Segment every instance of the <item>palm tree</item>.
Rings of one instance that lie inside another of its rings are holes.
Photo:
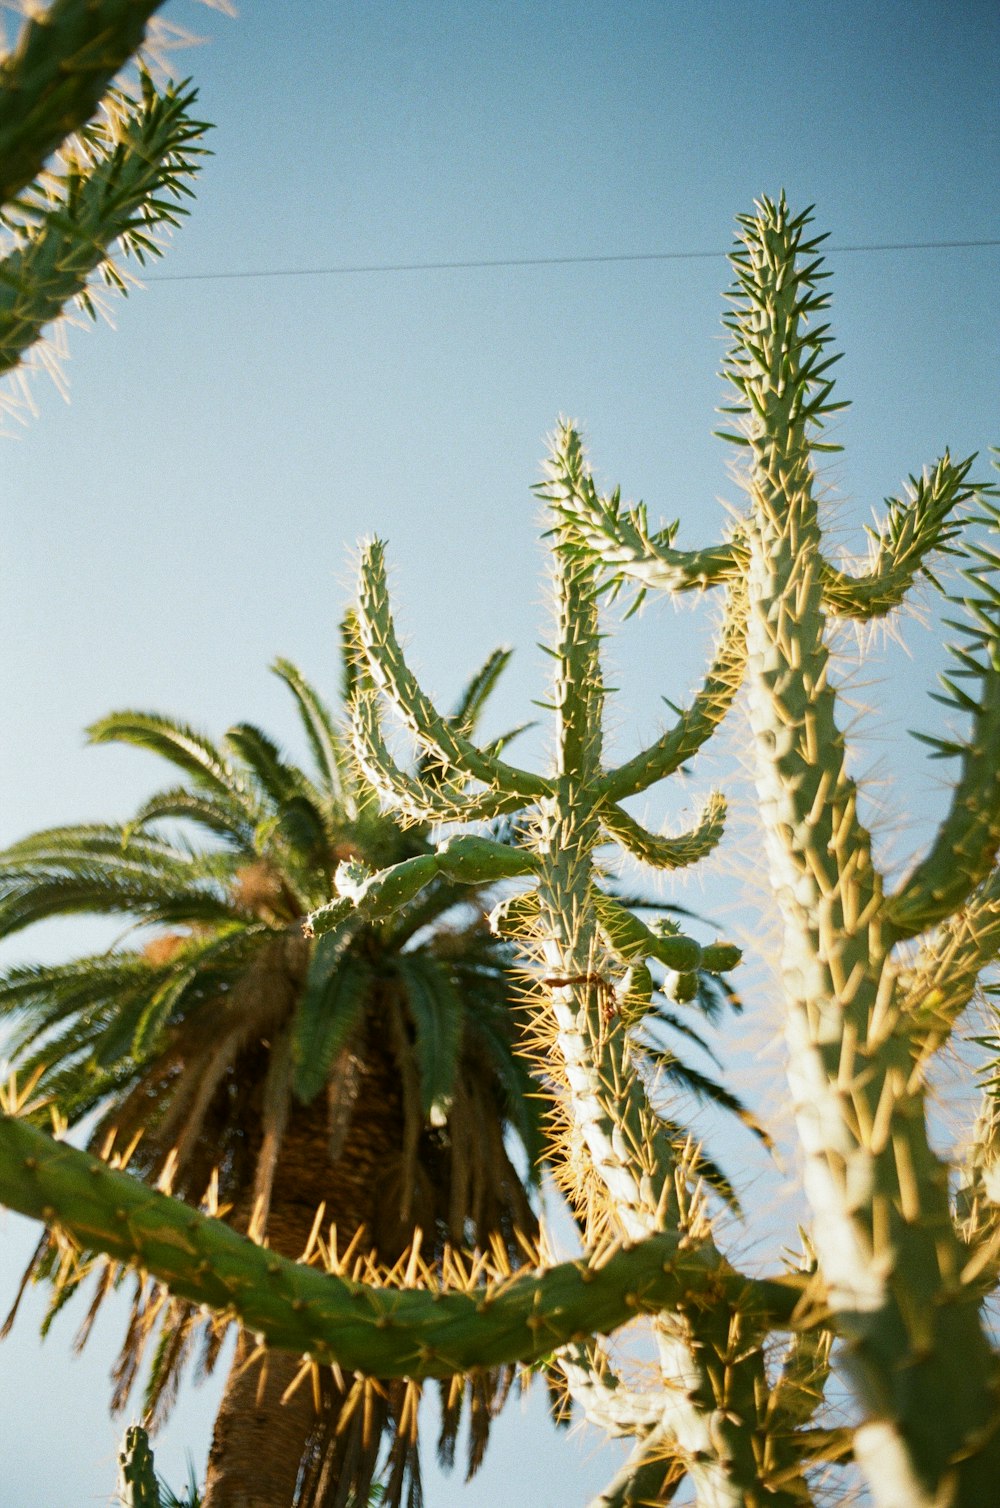
[[[345,926],[313,943],[303,935],[302,920],[331,895],[333,870],[349,856],[379,867],[429,851],[428,833],[385,816],[354,765],[344,735],[320,697],[289,661],[273,666],[293,695],[313,759],[310,773],[293,764],[258,726],[239,723],[218,743],[168,717],[132,712],[112,714],[88,730],[94,743],[123,742],[153,751],[181,770],[182,781],[156,794],[124,825],[65,826],[28,837],[0,857],[0,937],[57,914],[122,915],[135,942],[62,964],[11,968],[0,982],[0,1009],[14,1021],[11,1051],[20,1072],[39,1074],[38,1093],[73,1126],[86,1121],[90,1148],[128,1159],[130,1170],[196,1204],[209,1200],[237,1227],[293,1258],[304,1251],[321,1205],[341,1245],[391,1265],[421,1231],[425,1258],[440,1258],[445,1245],[502,1245],[512,1263],[522,1259],[517,1238],[536,1230],[529,1198],[531,1174],[519,1175],[508,1153],[508,1132],[516,1133],[530,1170],[540,1155],[537,1102],[512,1038],[512,955],[488,929],[481,897],[442,881],[387,923]],[[329,1375],[282,1400],[299,1372],[299,1359],[278,1352],[259,1358],[242,1334],[214,1429],[205,1508],[330,1508],[367,1499],[382,1440],[387,1446],[385,1503],[420,1502],[419,1459],[400,1384],[366,1394],[363,1407]],[[151,1335],[157,1337],[144,1403],[147,1422],[157,1424],[171,1405],[183,1366],[200,1339],[202,1371],[212,1370],[225,1331],[154,1283],[137,1279],[128,1331],[114,1371],[114,1407],[123,1407]],[[102,1299],[124,1276],[102,1260],[60,1266],[54,1243],[44,1237],[26,1278],[54,1282],[50,1319],[93,1267],[98,1285],[79,1339],[84,1341]],[[490,1420],[511,1379],[498,1375],[471,1383],[470,1472],[482,1457]],[[508,656],[497,651],[472,681],[453,715],[470,730]],[[440,1453],[451,1460],[462,1406],[453,1396],[445,1408]]]

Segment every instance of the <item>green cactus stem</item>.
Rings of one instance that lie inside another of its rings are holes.
[[[965,1254],[950,1217],[946,1168],[929,1147],[922,1082],[912,1074],[912,1050],[897,998],[901,983],[889,952],[894,942],[943,919],[965,900],[994,864],[1000,829],[996,767],[1000,674],[996,673],[998,595],[987,580],[979,597],[988,664],[973,659],[981,690],[954,800],[928,855],[895,896],[885,896],[849,775],[828,672],[820,531],[810,457],[817,444],[809,434],[832,409],[823,330],[806,323],[829,302],[817,289],[816,243],[805,240],[807,218],[765,201],[742,222],[743,247],[733,258],[738,284],[730,326],[737,339],[726,373],[746,401],[751,464],[749,674],[750,711],[757,747],[758,782],[774,884],[785,923],[784,972],[792,1086],[815,1220],[814,1238],[837,1327],[843,1335],[865,1419],[854,1445],[880,1504],[981,1503],[1000,1468],[998,1369],[973,1294],[962,1281]],[[940,545],[939,515],[930,512],[926,548]]]
[[[611,1331],[639,1314],[672,1307],[688,1292],[699,1292],[704,1303],[735,1302],[777,1324],[789,1326],[803,1290],[796,1278],[746,1279],[707,1250],[666,1232],[630,1247],[609,1250],[592,1263],[570,1262],[463,1291],[394,1287],[360,1282],[280,1257],[213,1219],[8,1114],[0,1114],[0,1203],[61,1230],[80,1250],[101,1252],[160,1278],[175,1295],[231,1314],[275,1347],[308,1354],[316,1361],[379,1377],[444,1377],[509,1361],[534,1362],[570,1340]]]
[[[141,1426],[132,1426],[127,1429],[122,1450],[119,1454],[119,1472],[118,1495],[121,1508],[161,1508],[161,1499],[147,1432]]]
[[[388,802],[413,820],[470,820],[528,807],[517,829],[519,849],[532,857],[519,873],[535,875],[534,891],[500,904],[496,921],[507,930],[525,925],[536,943],[542,990],[538,1031],[546,1040],[544,1072],[562,1086],[559,1105],[567,1128],[558,1156],[582,1170],[572,1189],[589,1245],[607,1228],[640,1243],[660,1231],[689,1229],[682,1184],[686,1175],[675,1142],[648,1103],[629,1034],[649,1009],[653,987],[646,958],[674,970],[676,998],[688,998],[698,987],[698,969],[729,970],[738,960],[738,951],[720,944],[704,951],[693,939],[651,931],[600,891],[592,856],[609,840],[647,863],[669,868],[691,863],[714,846],[721,834],[725,802],[713,796],[693,833],[678,839],[648,832],[617,804],[674,770],[704,743],[728,709],[742,673],[745,604],[736,588],[708,680],[671,730],[616,771],[602,763],[603,682],[600,659],[599,588],[596,571],[563,546],[562,504],[572,489],[592,490],[577,431],[565,424],[556,435],[542,494],[553,515],[552,583],[556,614],[551,705],[555,720],[555,766],[545,778],[514,770],[455,736],[421,691],[402,654],[388,604],[383,546],[376,542],[363,552],[358,599],[358,633],[368,685],[357,690],[354,708],[355,745],[363,768]],[[684,1300],[655,1324],[660,1365],[670,1404],[669,1448],[677,1475],[689,1474],[704,1508],[756,1504],[761,1480],[753,1442],[765,1386],[763,1357],[752,1319],[723,1304],[719,1314]],[[395,763],[381,729],[377,687],[422,749],[439,763],[448,793],[427,798]],[[483,845],[478,881],[515,875],[507,845]],[[423,879],[402,865],[399,874],[362,880],[355,893],[360,906],[370,905],[368,884],[382,895]],[[338,901],[311,919],[314,927],[339,924],[347,914]],[[722,1396],[733,1403],[721,1426],[718,1417]],[[710,1243],[707,1224],[700,1216],[697,1240]],[[426,877],[451,872],[427,865]]]
[[[143,75],[141,102],[112,91],[107,102],[119,118],[84,127],[65,171],[23,200],[13,230],[14,247],[0,264],[0,373],[11,370],[74,298],[93,315],[94,309],[87,291],[88,279],[98,269],[123,293],[127,287],[110,258],[114,247],[133,252],[141,262],[159,251],[153,236],[158,226],[179,224],[186,212],[176,199],[191,192],[186,181],[196,172],[202,149],[196,145],[208,127],[189,116],[196,93],[170,88],[160,95]]]
[[[880,1508],[968,1508],[991,1500],[1000,1468],[1000,1371],[980,1313],[979,1265],[956,1230],[949,1203],[948,1170],[927,1139],[925,1065],[971,994],[975,973],[998,956],[995,867],[1000,834],[1000,555],[961,537],[958,509],[978,494],[967,461],[956,465],[946,456],[899,500],[890,498],[867,573],[853,578],[824,560],[812,457],[831,446],[817,437],[828,415],[845,406],[833,400],[829,325],[815,322],[827,306],[817,240],[807,238],[808,213],[792,217],[783,198],[742,217],[728,327],[735,338],[724,373],[737,392],[738,442],[749,465],[750,510],[740,532],[750,600],[747,679],[761,813],[767,830],[772,885],[784,918],[783,972],[790,1074],[818,1261],[864,1420],[855,1434],[855,1449]],[[961,760],[951,806],[927,853],[893,894],[887,893],[859,814],[829,673],[825,620],[832,614],[871,618],[895,608],[919,573],[932,580],[935,555],[960,550],[967,563],[956,675],[944,679],[945,702],[971,722],[967,737],[929,740],[937,754]],[[567,525],[585,559],[599,549],[611,574],[648,586],[658,565],[654,548],[641,570],[632,556],[648,535],[645,522],[581,493],[566,500]],[[892,956],[895,944],[931,929],[913,966]],[[670,565],[675,577],[684,562],[676,551]],[[980,498],[993,529],[997,513]]]
[[[36,176],[68,135],[81,129],[91,119],[113,79],[144,42],[147,22],[164,0],[54,0],[45,10],[31,16],[22,30],[16,48],[0,63],[0,203],[9,204]]]

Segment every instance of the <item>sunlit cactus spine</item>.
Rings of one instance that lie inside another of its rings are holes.
[[[142,263],[162,250],[158,232],[180,223],[191,180],[204,153],[199,144],[207,128],[191,116],[195,92],[170,85],[160,89],[140,67],[138,87],[113,86],[114,79],[144,44],[148,21],[164,0],[56,0],[45,9],[33,9],[12,49],[0,63],[0,197],[6,234],[0,269],[0,374],[18,370],[52,325],[74,307],[94,318],[97,308],[94,275],[109,289],[124,293],[128,286],[115,258],[129,253]],[[16,393],[5,401],[17,409]]]
[[[790,1078],[820,1271],[863,1421],[855,1433],[854,1449],[881,1508],[971,1507],[991,1500],[1000,1469],[1000,1374],[981,1311],[983,1271],[995,1265],[994,1222],[968,1219],[974,1178],[957,1223],[949,1199],[949,1166],[932,1150],[927,1124],[926,1072],[1000,946],[996,863],[1000,823],[1000,555],[968,533],[959,509],[976,495],[968,461],[954,463],[947,454],[889,505],[872,538],[868,571],[853,576],[823,556],[814,456],[835,447],[819,437],[826,417],[844,405],[833,400],[829,325],[817,322],[828,305],[818,239],[808,235],[809,214],[792,215],[783,197],[740,217],[726,376],[737,392],[735,441],[747,459],[750,509],[728,551],[678,552],[673,529],[650,535],[644,513],[579,494],[564,515],[583,557],[640,587],[675,590],[689,579],[747,577],[749,594],[747,681],[761,815],[767,831],[771,881],[784,922],[782,966]],[[970,722],[967,735],[928,739],[937,755],[960,761],[950,807],[927,852],[894,890],[878,868],[850,775],[829,670],[826,621],[833,616],[870,620],[898,607],[919,573],[929,578],[942,551],[965,557],[954,671],[941,699]],[[980,488],[978,521],[995,534],[998,515]],[[920,937],[915,959],[898,946]]]

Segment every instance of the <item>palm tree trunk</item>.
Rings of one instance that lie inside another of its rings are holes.
[[[209,1459],[203,1508],[341,1508],[353,1482],[361,1489],[362,1501],[378,1455],[381,1420],[374,1420],[367,1441],[355,1437],[361,1421],[357,1410],[350,1430],[337,1430],[344,1395],[325,1378],[320,1413],[316,1412],[311,1381],[305,1377],[284,1406],[280,1399],[301,1368],[301,1357],[275,1351],[247,1366],[253,1338],[241,1336],[217,1417]],[[373,1231],[378,1225],[378,1201],[386,1164],[402,1146],[403,1110],[398,1071],[384,1036],[370,1028],[366,1043],[359,1043],[360,1083],[350,1125],[337,1163],[330,1163],[328,1109],[323,1095],[307,1107],[296,1105],[291,1112],[276,1172],[268,1230],[269,1245],[284,1256],[301,1256],[320,1203],[326,1201],[325,1225],[335,1221],[342,1250],[361,1225]],[[382,1251],[382,1257],[393,1260],[397,1252]]]

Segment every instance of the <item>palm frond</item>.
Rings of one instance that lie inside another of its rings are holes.
[[[285,682],[296,701],[302,725],[319,774],[324,793],[337,804],[343,804],[347,795],[346,773],[351,767],[350,756],[329,709],[299,669],[289,659],[277,658],[270,669]]]
[[[435,957],[412,951],[395,960],[394,971],[404,986],[406,1008],[414,1030],[414,1052],[420,1085],[421,1106],[424,1114],[445,1110],[453,1087],[458,1066],[464,1009],[462,1000],[447,969]]]
[[[295,1093],[303,1103],[309,1104],[326,1084],[332,1064],[346,1047],[362,1022],[370,996],[373,976],[372,968],[363,958],[350,956],[348,951],[353,938],[350,930],[343,928],[324,935],[315,945],[303,991],[297,1006],[294,1029],[293,1052],[296,1065],[294,1083]]]
[[[204,735],[181,722],[156,714],[123,710],[98,720],[86,730],[92,743],[127,743],[158,754],[185,771],[199,786],[220,792],[238,802],[247,802],[247,816],[255,821],[258,813],[250,803],[248,791],[216,745]]]

